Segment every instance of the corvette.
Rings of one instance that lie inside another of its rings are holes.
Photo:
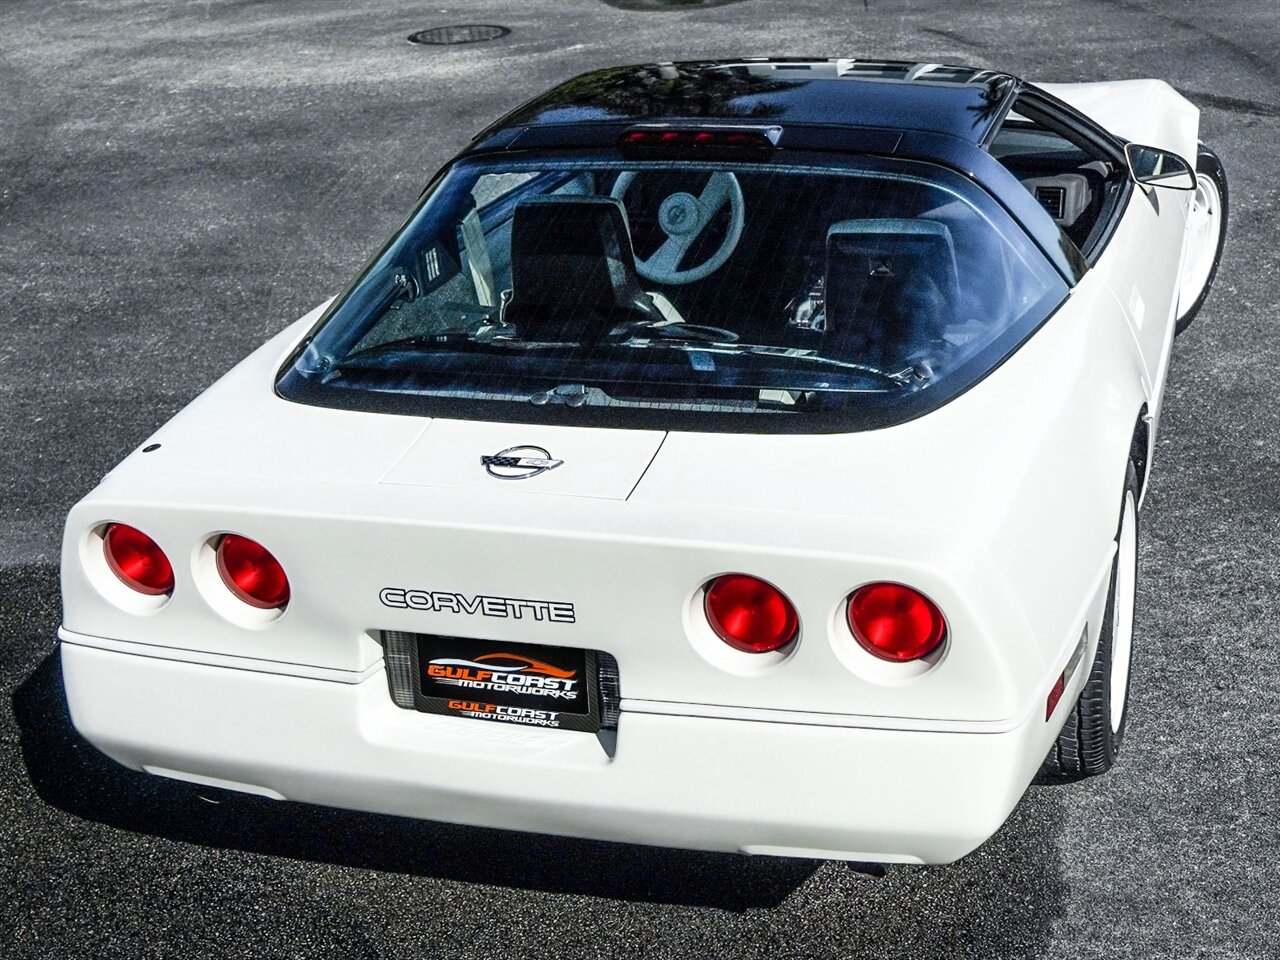
[[[264,344],[147,440],[70,511],[63,539],[61,661],[71,718],[84,738],[124,766],[211,789],[489,827],[709,850],[878,862],[943,863],[968,854],[1000,827],[1031,782],[1067,782],[1107,771],[1123,743],[1133,671],[1139,510],[1149,483],[1172,342],[1204,305],[1224,246],[1228,196],[1223,164],[1199,139],[1198,109],[1160,80],[1042,85],[971,67],[859,60],[756,59],[616,67],[576,78],[535,98],[484,130],[429,183],[407,221],[344,291]]]
[[[468,596],[457,593],[396,588],[388,587],[379,592],[379,598],[385,606],[425,610],[446,611],[471,615],[478,614],[489,617],[520,619],[527,614],[533,619],[573,623],[575,619],[573,605],[569,603],[476,595]]]

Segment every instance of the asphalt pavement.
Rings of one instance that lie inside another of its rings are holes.
[[[368,1],[8,3],[0,7],[0,779],[0,957],[508,957],[1245,958],[1279,958],[1280,637],[1280,453],[1278,214],[1280,210],[1280,5],[1268,0],[1218,2],[759,0],[669,7],[657,0],[525,0],[380,4]],[[1215,293],[1193,328],[1176,346],[1143,533],[1133,706],[1123,757],[1111,775],[1072,787],[1032,788],[1001,833],[959,864],[929,868],[898,867],[869,880],[842,864],[723,856],[534,837],[254,800],[213,805],[168,782],[120,770],[77,737],[68,722],[52,640],[60,617],[56,562],[64,513],[110,466],[267,336],[338,290],[407,212],[431,172],[488,121],[553,82],[617,62],[768,54],[962,61],[1050,81],[1163,77],[1203,107],[1202,136],[1220,152],[1231,179],[1231,234]],[[414,30],[457,23],[498,23],[512,32],[488,43],[430,47],[405,42]]]

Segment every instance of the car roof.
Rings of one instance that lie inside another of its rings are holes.
[[[849,128],[856,127],[929,132],[981,144],[1000,119],[1018,83],[1013,76],[995,71],[946,64],[836,58],[827,59],[761,58],[650,64],[615,67],[584,74],[559,85],[512,112],[487,131],[571,124],[710,120]]]
[[[655,63],[608,68],[578,76],[534,98],[480,132],[460,156],[508,151],[612,148],[631,125],[741,125],[777,127],[779,155],[816,150],[879,155],[937,163],[961,172],[995,196],[1023,227],[1071,286],[1088,267],[1043,207],[985,148],[1019,94],[1029,86],[1010,74],[971,67],[931,63],[852,59],[749,58],[745,59]]]

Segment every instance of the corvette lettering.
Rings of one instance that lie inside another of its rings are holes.
[[[385,606],[433,612],[446,612],[500,618],[521,619],[528,615],[535,620],[562,623],[575,623],[575,612],[573,603],[478,595],[465,595],[461,593],[390,587],[380,590],[379,599]]]

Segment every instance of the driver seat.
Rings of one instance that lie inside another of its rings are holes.
[[[592,346],[619,324],[662,321],[663,317],[641,285],[635,270],[634,253],[622,203],[615,198],[592,196],[547,196],[523,200],[515,207],[511,237],[511,297],[503,318],[516,326],[521,339]]]

